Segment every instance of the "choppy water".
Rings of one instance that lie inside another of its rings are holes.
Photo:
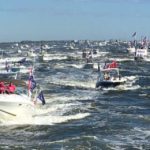
[[[1,121],[0,132],[0,149],[36,149],[73,150],[89,150],[87,149],[96,150],[133,150],[150,149],[150,66],[150,61],[140,62],[134,62],[132,56],[129,56],[121,45],[109,45],[101,47],[96,47],[100,53],[99,56],[94,58],[94,62],[103,62],[107,59],[113,60],[116,59],[119,63],[122,76],[125,76],[131,80],[129,84],[115,88],[101,89],[95,89],[95,85],[97,77],[97,67],[94,69],[84,69],[83,67],[85,63],[81,58],[82,47],[78,46],[78,49],[68,49],[63,47],[65,43],[57,42],[54,49],[47,52],[57,55],[58,53],[58,57],[50,57],[48,62],[36,60],[35,67],[35,77],[37,81],[43,89],[47,104],[42,108],[37,111],[35,116],[30,116],[30,114],[24,114],[22,117],[16,118],[10,121],[5,120]],[[79,56],[78,60],[75,56]],[[68,58],[67,56],[73,56]]]

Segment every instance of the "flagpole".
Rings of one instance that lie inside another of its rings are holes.
[[[31,96],[30,88],[31,86],[31,82],[32,81],[28,80],[28,96]],[[30,68],[29,74],[29,78],[32,74],[32,68]]]

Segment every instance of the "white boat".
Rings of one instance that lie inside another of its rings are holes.
[[[12,116],[16,116],[23,112],[23,111],[27,110],[26,108],[28,107],[33,108],[34,106],[34,104],[32,100],[31,101],[31,96],[28,96],[27,91],[27,86],[25,82],[17,80],[10,81],[9,79],[9,81],[5,80],[5,84],[10,84],[7,82],[15,83],[13,84],[17,85],[16,89],[14,93],[1,93],[0,96],[0,116],[5,116],[7,117]],[[21,84],[22,86],[22,87],[20,86]]]
[[[46,45],[42,45],[42,49],[47,50],[51,48],[49,45],[45,44]]]
[[[56,54],[44,53],[43,56],[43,61],[47,61],[56,60],[63,60],[67,59],[67,56],[66,56],[62,54]]]
[[[38,56],[34,49],[29,49],[28,53],[27,51],[27,56],[30,57],[37,57]]]
[[[0,94],[0,116],[17,116],[22,113],[26,113],[25,112],[30,110],[33,109],[34,109],[34,104],[30,99],[29,97],[24,94]]]
[[[89,62],[85,64],[84,64],[83,68],[86,69],[93,69],[94,68],[94,64],[95,63]]]
[[[32,67],[27,67],[23,65],[18,65],[20,66],[11,66],[11,71],[15,73],[28,73],[30,68]],[[34,71],[34,70],[33,69],[33,71]]]
[[[0,59],[0,63],[7,63],[5,62],[12,63],[17,63],[23,60],[24,61],[27,59],[24,57],[9,57],[7,58],[2,58]]]
[[[148,48],[144,47],[146,48],[138,48],[136,49],[134,59],[137,60],[143,60],[147,57],[148,53]]]
[[[121,76],[119,72],[119,68],[117,66],[113,66],[113,61],[111,64],[107,64],[109,65],[105,68],[104,66],[103,70],[101,67],[99,74],[96,84],[96,88],[101,87],[113,87],[123,84],[127,81],[127,79],[122,77]]]
[[[11,76],[9,75],[14,75],[18,73],[28,73],[31,67],[27,67],[23,65],[19,65],[9,64],[9,65],[7,68],[5,64],[1,64],[0,69],[0,76],[4,75]]]
[[[130,54],[134,54],[135,52],[135,47],[131,47],[127,48],[127,49]]]
[[[13,83],[16,87],[16,89],[14,93],[12,93],[6,92],[6,91],[0,94],[0,119],[2,118],[13,117],[17,117],[23,114],[29,114],[34,115],[35,110],[37,107],[37,105],[35,105],[35,102],[37,98],[38,90],[35,92],[31,94],[28,89],[28,84],[26,82],[19,80],[13,80],[9,81],[4,79],[5,80],[3,80],[6,86],[8,83],[9,82]],[[39,107],[39,104],[38,105]]]

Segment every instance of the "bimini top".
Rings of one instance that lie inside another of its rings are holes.
[[[118,64],[116,61],[112,61],[111,63],[105,63],[104,67],[99,70],[102,72],[106,72],[114,70],[119,71]]]

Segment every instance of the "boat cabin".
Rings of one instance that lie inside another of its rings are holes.
[[[119,69],[117,68],[107,68],[109,69],[105,69],[101,70],[100,75],[100,79],[103,80],[116,80],[116,79],[121,77],[119,73]]]

